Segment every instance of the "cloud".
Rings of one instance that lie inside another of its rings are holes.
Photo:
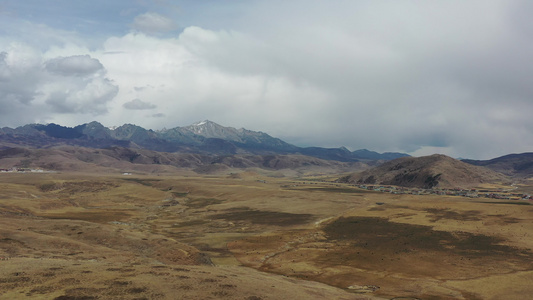
[[[9,67],[8,66],[6,61],[7,53],[5,52],[1,52],[0,55],[0,81],[4,81],[8,80],[11,76],[11,72]]]
[[[10,43],[1,51],[0,58],[0,104],[3,108],[1,111],[7,112],[9,107],[21,104],[27,105],[32,102],[38,93],[37,88],[38,84],[41,80],[43,74],[42,70],[40,54],[32,48],[20,43]]]
[[[90,114],[94,116],[104,114],[108,112],[107,104],[117,95],[119,88],[110,80],[106,76],[106,70],[99,60],[88,55],[74,55],[65,57],[62,56],[53,58],[44,63],[45,69],[47,73],[40,90],[44,100],[44,104],[53,112],[61,114]]]
[[[522,81],[509,70],[503,79],[497,70],[513,69],[506,52],[496,51],[492,44],[505,45],[508,33],[498,26],[474,18],[468,32],[458,24],[450,24],[454,29],[443,29],[434,21],[454,14],[455,6],[443,6],[449,11],[436,13],[431,5],[414,10],[426,17],[407,23],[404,17],[385,12],[374,20],[383,27],[365,29],[365,13],[375,13],[372,6],[358,9],[364,24],[345,24],[348,28],[341,28],[339,24],[317,22],[321,26],[291,27],[283,12],[278,12],[279,22],[271,22],[273,32],[252,35],[244,26],[240,31],[210,30],[196,26],[186,27],[178,38],[157,38],[135,33],[106,41],[106,49],[126,52],[104,62],[111,73],[121,72],[132,76],[123,76],[119,84],[124,92],[130,90],[139,97],[150,99],[171,113],[158,121],[142,120],[147,127],[185,125],[198,119],[212,119],[226,125],[265,131],[295,144],[336,147],[344,145],[353,149],[368,148],[379,151],[401,151],[415,153],[421,149],[440,149],[444,152],[469,157],[482,155],[487,157],[506,152],[491,146],[509,138],[488,134],[505,125],[515,123],[528,127],[531,122],[522,114],[532,106],[524,96],[533,94],[524,83],[519,89],[503,88]],[[432,33],[421,31],[422,36],[412,35],[411,28],[422,27],[431,23]],[[528,145],[518,141],[508,143],[507,149],[528,149]],[[490,5],[487,9],[496,20],[504,18]],[[501,103],[510,103],[505,114],[501,113]],[[484,28],[493,28],[494,36],[485,34]],[[468,42],[474,48],[462,49],[463,42]],[[526,129],[523,136],[533,136],[532,129]],[[300,16],[309,21],[315,12],[309,15]],[[454,31],[462,34],[456,37],[450,36]],[[134,88],[140,86],[153,86],[149,89]],[[396,31],[393,35],[388,33],[393,26]],[[482,119],[486,126],[476,126]],[[167,124],[176,120],[181,123]],[[472,6],[466,10],[474,11]]]
[[[88,55],[74,55],[76,56],[64,57],[58,57],[50,60],[45,63],[45,67],[47,71],[64,76],[85,76],[93,74],[104,69],[103,65],[102,65],[98,59],[92,58]]]
[[[19,125],[35,122],[36,116],[40,113],[46,113],[38,108],[35,104],[35,99],[39,97],[38,87],[42,77],[41,62],[35,52],[31,49],[20,44],[12,44],[5,48],[0,58],[0,122],[0,126]]]
[[[70,87],[73,88],[65,90],[57,88],[51,88],[46,98],[45,102],[51,109],[54,112],[62,114],[85,114],[100,115],[108,112],[107,103],[113,99],[118,94],[118,87],[113,84],[110,80],[103,78],[95,78],[95,79],[82,83],[73,82],[71,85],[62,84],[61,88]]]
[[[151,34],[165,33],[167,32],[176,30],[177,26],[174,21],[160,14],[153,12],[148,12],[143,14],[136,16],[132,25],[131,24],[132,28],[140,32]]]
[[[292,98],[286,98],[285,107],[292,110],[292,117],[275,116],[284,128],[279,135],[306,145],[317,144],[318,139],[322,145],[346,145],[353,149],[367,147],[381,151],[395,150],[413,152],[421,148],[444,149],[448,152],[463,156],[481,156],[488,157],[519,149],[531,151],[533,145],[515,136],[511,131],[520,132],[522,137],[533,137],[533,124],[521,111],[533,109],[531,99],[533,91],[527,79],[533,65],[528,57],[531,52],[531,42],[515,33],[511,26],[515,21],[506,14],[517,3],[505,4],[500,1],[490,1],[486,6],[477,1],[462,4],[456,1],[447,2],[408,4],[404,2],[382,4],[354,3],[326,9],[314,1],[296,16],[289,13],[302,2],[295,2],[278,7],[263,2],[247,15],[248,28],[236,26],[241,32],[215,31],[198,28],[187,28],[180,37],[191,52],[205,59],[212,68],[231,74],[286,79],[298,91],[311,87],[324,95],[323,102],[307,104],[301,93],[295,93]],[[319,127],[318,131],[304,129],[311,121]],[[479,17],[480,9],[486,17]]]
[[[4,34],[0,38],[0,122],[7,125],[44,119],[71,126],[94,119],[113,126],[131,122],[152,129],[187,125],[198,120],[209,119],[225,125],[263,131],[302,146],[348,147],[353,150],[363,148],[379,151],[399,151],[425,155],[435,151],[463,157],[488,158],[513,152],[533,151],[533,89],[529,80],[533,71],[531,27],[527,12],[531,5],[528,1],[399,1],[387,2],[365,1],[241,1],[207,6],[195,1],[183,3],[179,12],[161,9],[146,2],[140,7],[137,3],[128,14],[113,19],[115,26],[104,38],[96,39],[85,31],[83,35],[64,29],[54,29],[38,22],[0,19]],[[172,36],[163,34],[177,29],[174,19],[179,17],[184,29]],[[121,2],[113,5],[114,11],[122,11],[128,6]],[[165,114],[150,114],[144,110],[156,108]],[[131,17],[143,11],[151,11],[137,16],[131,25]],[[149,104],[137,99],[150,99]]]
[[[54,114],[88,114],[93,116],[108,113],[108,103],[118,94],[118,88],[112,81],[107,78],[105,69],[99,61],[87,55],[62,56],[45,59],[46,54],[37,52],[33,47],[20,43],[10,43],[0,55],[0,107],[0,118],[5,125],[22,125],[29,122],[43,122],[54,118]]]
[[[144,110],[153,109],[157,107],[156,105],[149,103],[143,101],[139,99],[134,99],[130,101],[123,104],[123,107],[130,110]]]

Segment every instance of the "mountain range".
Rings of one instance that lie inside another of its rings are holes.
[[[409,156],[403,153],[379,153],[365,149],[350,151],[344,147],[337,148],[303,147],[296,146],[262,132],[251,131],[243,128],[239,129],[223,126],[208,120],[187,126],[155,131],[131,124],[125,124],[114,129],[108,128],[95,121],[74,127],[67,127],[56,124],[31,124],[15,128],[4,127],[0,129],[0,149],[23,146],[37,148],[44,148],[65,145],[98,148],[121,147],[135,149],[141,149],[164,152],[192,153],[210,155],[286,155],[290,154],[310,156],[321,159],[348,162],[388,160]]]
[[[353,173],[342,178],[343,182],[361,184],[381,184],[423,188],[444,187],[470,187],[485,183],[510,181],[510,177],[517,179],[533,178],[533,153],[513,154],[489,160],[458,160],[439,154],[415,158],[402,153],[379,153],[364,149],[353,151],[344,148],[298,147],[262,132],[226,127],[207,120],[187,126],[155,131],[128,123],[116,128],[108,128],[97,122],[92,122],[73,127],[67,127],[56,124],[31,124],[15,128],[0,128],[0,168],[31,167],[63,171],[89,170],[98,171],[110,170],[136,171],[148,173],[170,172],[187,169],[199,173],[228,173],[235,169],[254,169],[285,175]]]

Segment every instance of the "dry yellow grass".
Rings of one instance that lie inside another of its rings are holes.
[[[210,299],[362,299],[376,297],[410,297],[444,299],[496,299],[504,294],[516,299],[533,293],[528,283],[533,279],[533,227],[532,206],[505,204],[459,197],[395,195],[365,191],[332,183],[264,177],[256,172],[245,172],[240,174],[213,176],[183,175],[150,176],[138,175],[65,173],[51,174],[0,174],[0,257],[10,258],[0,261],[0,298],[9,299],[29,297],[47,299]]]

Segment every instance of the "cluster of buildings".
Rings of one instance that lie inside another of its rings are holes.
[[[41,169],[23,168],[14,167],[12,168],[7,169],[5,168],[0,168],[0,173],[51,173],[55,171],[46,171]]]
[[[511,191],[498,189],[493,190],[485,189],[466,189],[458,188],[444,189],[434,188],[430,189],[412,188],[388,185],[379,185],[355,184],[353,186],[366,190],[386,193],[397,194],[426,195],[437,195],[454,196],[474,198],[485,198],[505,200],[528,200],[533,201],[533,195],[521,193],[512,193]],[[300,185],[313,184],[317,184],[317,182],[332,184],[332,183],[324,180],[320,180],[316,182],[297,182],[297,184],[282,186],[283,187],[296,187]],[[340,184],[335,184],[336,187],[340,187]]]
[[[395,194],[429,195],[432,194],[438,195],[457,196],[473,198],[486,198],[508,200],[533,200],[533,196],[528,194],[518,193],[512,193],[501,190],[489,190],[467,189],[456,188],[452,189],[440,189],[436,188],[430,189],[410,188],[393,186],[371,185],[362,185],[355,185],[362,189]]]

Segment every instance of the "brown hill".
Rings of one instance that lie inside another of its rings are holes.
[[[503,174],[517,178],[529,178],[533,177],[533,153],[529,153],[513,154],[507,155],[489,160],[462,160],[462,161],[473,165],[482,166]]]
[[[460,187],[465,188],[478,186],[485,183],[509,182],[508,178],[501,174],[483,167],[475,166],[468,164],[444,155],[436,154],[431,156],[419,157],[406,157],[387,162],[377,167],[342,178],[341,181],[345,182],[363,184],[375,184],[392,185],[408,187],[425,188],[427,189],[436,187],[441,188],[451,188]]]
[[[49,148],[8,148],[0,151],[0,168],[8,169],[13,167],[24,168],[37,168],[54,171],[117,172],[166,173],[187,170],[191,170],[200,174],[223,173],[231,173],[233,169],[245,169],[258,168],[271,171],[286,170],[293,170],[299,174],[329,174],[351,172],[368,168],[367,164],[359,162],[342,162],[327,160],[301,155],[226,155],[222,156],[190,153],[174,153],[160,152],[143,149],[137,149],[118,147],[112,147],[104,149],[98,149],[70,146],[60,146]]]

